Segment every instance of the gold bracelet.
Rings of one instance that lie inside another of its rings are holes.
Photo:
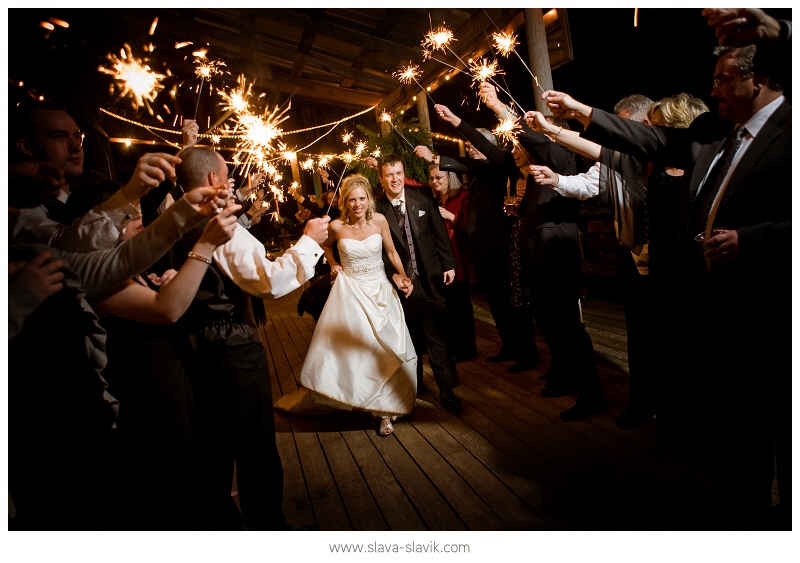
[[[205,263],[209,265],[212,264],[212,260],[209,258],[204,257],[194,253],[190,251],[188,254],[188,258],[191,258]]]

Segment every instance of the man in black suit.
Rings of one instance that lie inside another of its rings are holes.
[[[493,363],[514,360],[513,364],[506,369],[510,373],[517,373],[539,365],[540,359],[535,343],[535,330],[532,316],[528,310],[511,306],[511,290],[509,266],[509,255],[511,232],[511,221],[504,211],[504,199],[510,179],[507,171],[501,166],[491,161],[467,141],[468,158],[454,158],[433,154],[429,148],[424,146],[415,146],[415,154],[427,162],[437,164],[441,171],[469,175],[473,178],[469,186],[469,201],[467,231],[479,285],[483,290],[503,346],[497,354],[487,357],[485,361]],[[496,147],[497,142],[490,130],[479,128],[478,132],[482,134]],[[518,176],[515,168],[513,180]]]
[[[791,517],[791,326],[786,311],[791,294],[791,107],[782,94],[783,86],[775,73],[775,64],[759,67],[756,45],[718,48],[712,95],[718,103],[718,115],[707,113],[697,118],[687,130],[650,127],[616,117],[580,103],[562,93],[550,91],[542,95],[555,114],[576,118],[586,126],[583,136],[612,149],[684,169],[690,204],[682,249],[682,309],[675,313],[686,320],[684,354],[688,360],[681,382],[686,384],[684,419],[667,421],[671,430],[683,430],[674,442],[695,447],[683,452],[721,476],[721,499],[732,504],[730,512],[739,527],[773,526],[765,517],[769,514],[774,459],[777,463],[782,514]],[[702,245],[692,239],[701,232],[706,237]]]
[[[414,290],[409,298],[402,300],[408,327],[418,355],[427,350],[430,365],[440,391],[440,404],[453,412],[461,407],[461,400],[452,390],[458,383],[455,366],[447,348],[444,335],[445,301],[445,285],[449,285],[454,280],[456,263],[444,222],[431,195],[405,186],[404,164],[400,156],[392,154],[381,157],[378,163],[379,178],[385,193],[376,201],[376,209],[385,216],[389,224],[394,244],[401,257],[406,271],[413,281]],[[422,362],[418,361],[418,394],[424,393],[425,387],[422,378]],[[394,273],[388,260],[384,260],[389,277]]]
[[[494,146],[482,135],[442,105],[434,105],[439,117],[452,124],[481,152],[516,178],[518,194],[525,190],[518,212],[521,219],[520,248],[525,278],[530,293],[534,319],[551,352],[551,365],[546,387],[542,391],[543,396],[554,397],[576,392],[579,398],[573,407],[559,414],[563,421],[575,421],[597,414],[607,407],[598,377],[591,340],[582,322],[579,304],[580,292],[580,250],[578,222],[580,202],[540,188],[528,173],[531,164],[544,163],[567,174],[575,174],[577,170],[574,154],[543,135],[524,126],[511,152]]]

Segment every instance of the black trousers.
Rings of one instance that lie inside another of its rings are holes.
[[[558,283],[559,277],[550,270],[546,264],[531,271],[528,279],[535,323],[551,352],[551,374],[553,379],[548,380],[548,384],[560,381],[578,391],[578,402],[602,399],[603,394],[597,372],[592,342],[581,320],[579,300],[574,283]],[[569,276],[562,272],[561,278],[568,280]]]
[[[123,358],[119,346],[114,348],[106,373],[112,394],[121,402],[117,422],[121,465],[118,477],[121,481],[121,530],[186,530],[203,529],[209,519],[209,491],[203,473],[200,438],[194,423],[194,401],[191,387],[177,348],[165,337],[137,344],[135,358]]]
[[[474,314],[471,298],[470,281],[468,280],[455,281],[447,287],[446,306],[447,326],[445,335],[449,352],[456,358],[474,358],[477,354]]]
[[[413,293],[407,298],[401,297],[408,328],[418,356],[426,352],[437,384],[442,389],[449,389],[459,384],[453,360],[447,346],[446,334],[446,306],[445,299],[434,296],[428,286],[427,281],[421,278],[415,277]],[[418,384],[422,383],[423,375],[423,369],[421,357],[417,363],[417,374]]]
[[[623,304],[626,322],[629,371],[629,409],[655,414],[658,383],[662,378],[661,371],[665,354],[675,354],[677,350],[663,350],[663,343],[656,325],[664,320],[657,313],[659,306],[653,303],[655,297],[653,276],[639,274],[629,249],[622,247],[618,250],[617,270],[622,288]]]
[[[259,341],[232,345],[217,343],[196,349],[186,357],[195,398],[196,414],[206,452],[217,513],[224,519],[214,526],[221,529],[241,529],[241,522],[235,504],[230,495],[235,462],[239,498],[245,526],[251,530],[277,530],[286,528],[281,506],[283,493],[283,470],[276,444],[269,372],[265,350]]]

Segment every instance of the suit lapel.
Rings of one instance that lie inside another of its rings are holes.
[[[733,173],[726,188],[720,205],[724,205],[742,184],[744,179],[747,175],[761,158],[776,138],[782,133],[782,129],[777,125],[783,118],[783,112],[786,108],[786,103],[779,106],[770,118],[762,127],[758,134],[752,141],[750,145],[742,156]]]
[[[410,227],[415,240],[419,241],[419,228],[418,224],[419,218],[419,202],[416,200],[408,196],[408,191],[406,191],[406,211],[405,220],[409,222]]]
[[[690,185],[690,191],[689,198],[693,202],[697,194],[698,188],[716,155],[720,152],[727,139],[727,135],[718,141],[708,145],[701,150],[694,167]]]
[[[384,210],[384,215],[386,218],[390,228],[390,230],[395,238],[395,243],[400,243],[404,249],[405,247],[405,237],[398,222],[392,205],[385,196],[382,201]]]

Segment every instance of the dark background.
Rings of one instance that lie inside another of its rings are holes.
[[[554,88],[568,93],[580,101],[610,111],[618,100],[633,93],[643,94],[655,100],[685,91],[702,99],[714,110],[710,94],[715,58],[712,53],[716,40],[699,8],[685,9],[639,8],[638,27],[633,26],[634,9],[569,8],[567,12],[573,48],[573,60],[552,71]],[[67,104],[83,126],[91,130],[114,126],[118,135],[151,139],[142,128],[110,123],[96,110],[97,106],[124,112],[122,104],[115,104],[108,91],[109,77],[96,71],[109,51],[117,51],[124,41],[135,45],[135,38],[118,37],[114,45],[100,44],[91,31],[102,23],[102,13],[90,9],[68,10],[71,28],[45,39],[37,21],[45,15],[58,16],[64,9],[13,10],[9,13],[9,107],[28,96],[31,90]],[[497,124],[494,114],[479,103],[469,77],[459,74],[430,94],[434,101],[445,104],[472,125],[493,128]],[[87,144],[87,163],[102,171],[116,173],[124,179],[144,150],[173,150],[163,147],[113,145],[93,150]],[[526,110],[534,109],[534,88],[530,76],[515,55],[498,60],[505,74],[496,78]],[[356,123],[377,131],[379,127],[370,112],[344,125],[308,150],[326,153],[342,153],[341,132],[356,130]],[[453,127],[437,121],[429,99],[433,132],[454,135]],[[444,155],[458,151],[456,143],[434,140],[435,149]],[[518,52],[527,59],[524,30],[520,30]],[[777,17],[791,18],[791,9],[768,10]],[[337,119],[353,113],[350,109],[340,108]],[[416,106],[412,104],[404,118],[416,116]],[[291,118],[285,125],[286,129],[302,126]],[[283,94],[269,103],[283,103],[289,97]],[[441,60],[454,64],[456,58],[450,55]],[[291,113],[300,111],[300,104],[293,103]],[[290,139],[299,146],[305,144],[302,139]],[[25,82],[24,89],[17,86],[20,80]],[[487,29],[487,42],[492,30]],[[110,160],[103,151],[110,152]]]

